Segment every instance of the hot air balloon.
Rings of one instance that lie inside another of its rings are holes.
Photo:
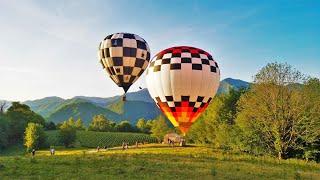
[[[144,39],[139,36],[135,34],[125,33],[117,33],[106,36],[101,43],[100,41],[98,54],[100,62],[111,78],[118,86],[123,88],[125,93],[127,92],[130,87],[141,75],[147,67],[149,63],[150,57],[150,51],[149,47],[147,43]]]
[[[146,82],[150,94],[158,106],[175,127],[179,127],[182,133],[185,135],[191,126],[208,106],[210,102],[215,95],[218,89],[220,80],[220,70],[217,63],[208,52],[197,48],[186,46],[179,46],[166,49],[160,52],[154,57],[152,59],[146,73]]]

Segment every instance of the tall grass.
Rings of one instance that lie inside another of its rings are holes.
[[[51,156],[48,150],[38,151],[35,158],[31,161],[30,155],[24,156],[10,156],[0,157],[0,179],[53,179],[57,178],[62,179],[320,179],[320,164],[293,159],[280,161],[272,157],[264,156],[250,156],[252,155],[236,152],[227,152],[200,146],[178,147],[168,147],[165,145],[149,144],[138,148],[123,150],[109,150],[97,152],[96,150],[79,148],[69,149],[57,149],[56,156]]]

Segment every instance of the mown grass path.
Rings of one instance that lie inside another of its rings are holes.
[[[98,152],[93,149],[85,149],[57,150],[56,156],[50,156],[49,151],[38,151],[36,156],[33,160],[30,156],[16,156],[0,157],[0,179],[102,179],[320,179],[320,164],[312,163],[308,163],[298,160],[287,160],[279,161],[270,157],[256,157],[245,154],[226,152],[210,149],[212,148],[198,146],[190,147],[177,147],[173,148],[162,145],[146,145],[139,148],[129,148],[128,150],[116,149]]]

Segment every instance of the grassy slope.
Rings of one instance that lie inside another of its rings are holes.
[[[111,150],[99,152],[92,150],[77,149],[73,150],[58,150],[56,156],[49,156],[49,151],[41,151],[37,153],[37,157],[32,161],[30,157],[25,156],[7,157],[0,157],[0,175],[1,179],[51,179],[55,178],[64,179],[166,179],[263,179],[293,179],[299,177],[303,179],[320,179],[320,165],[296,160],[278,161],[272,158],[264,157],[255,157],[243,154],[227,153],[217,151],[204,147],[198,147],[172,148],[161,145],[148,145],[144,148],[124,150]]]

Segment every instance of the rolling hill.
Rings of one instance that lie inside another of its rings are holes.
[[[61,107],[47,117],[46,119],[55,123],[59,123],[64,121],[72,117],[76,119],[80,118],[82,119],[84,124],[87,125],[91,122],[93,116],[95,115],[102,114],[109,119],[115,121],[119,121],[121,120],[121,116],[116,113],[109,110],[108,109],[97,106],[89,102],[81,101],[75,101],[72,103],[66,104]]]

